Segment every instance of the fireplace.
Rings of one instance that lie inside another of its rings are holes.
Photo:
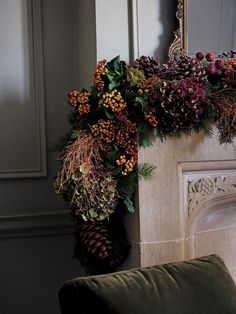
[[[139,163],[148,162],[156,166],[155,178],[151,181],[139,183],[138,208],[135,214],[131,214],[126,218],[126,223],[133,249],[132,249],[128,267],[147,266],[186,259],[213,253],[219,254],[225,261],[232,274],[236,279],[236,224],[236,153],[234,144],[220,145],[218,141],[218,135],[215,130],[213,136],[208,137],[201,133],[179,138],[168,138],[163,143],[156,139],[152,147],[140,150],[139,157]]]
[[[236,172],[233,170],[230,171],[222,169],[223,170],[192,173],[184,173],[184,184],[183,188],[184,192],[184,208],[185,214],[184,229],[185,227],[184,236],[185,240],[184,249],[184,255],[186,259],[215,253],[223,258],[236,282],[236,192]]]

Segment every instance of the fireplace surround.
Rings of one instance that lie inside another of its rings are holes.
[[[219,144],[217,131],[210,137],[202,133],[178,138],[169,138],[162,142],[156,140],[152,147],[140,150],[139,157],[139,163],[148,162],[156,167],[155,176],[152,181],[140,182],[138,195],[137,210],[135,214],[130,214],[126,220],[127,229],[132,243],[132,249],[129,261],[129,266],[148,266],[197,257],[208,254],[216,253],[224,259],[234,278],[236,278],[236,255],[234,248],[236,244],[236,162],[235,143],[224,145]]]

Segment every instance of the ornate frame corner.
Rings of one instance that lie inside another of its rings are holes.
[[[174,39],[172,43],[169,48],[168,55],[170,59],[173,59],[176,54],[181,50],[184,50],[187,54],[187,46],[188,48],[187,41],[187,22],[186,24],[187,18],[187,0],[178,0],[176,16],[179,22],[179,27],[174,33]]]

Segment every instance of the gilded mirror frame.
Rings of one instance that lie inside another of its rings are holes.
[[[187,25],[187,0],[178,0],[177,7],[176,17],[177,17],[179,23],[179,27],[174,33],[174,39],[169,49],[169,50],[168,54],[170,59],[173,59],[176,54],[177,53],[181,50],[186,51],[184,52],[188,53],[188,46]]]

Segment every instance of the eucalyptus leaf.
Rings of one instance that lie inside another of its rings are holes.
[[[124,200],[124,204],[126,205],[128,211],[132,213],[134,213],[135,209],[133,201],[128,197],[127,196]]]

